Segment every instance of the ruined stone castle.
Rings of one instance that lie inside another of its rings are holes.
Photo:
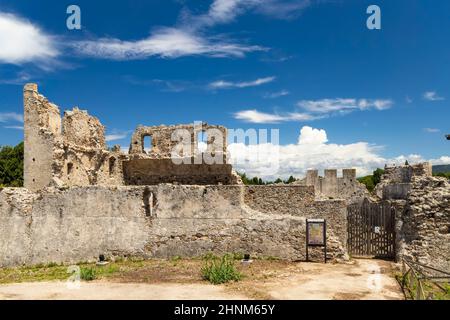
[[[335,170],[326,170],[322,178],[315,169],[308,171],[305,179],[296,184],[284,185],[244,186],[227,160],[227,128],[207,124],[145,127],[139,125],[132,136],[128,153],[122,152],[118,146],[108,149],[105,139],[105,129],[98,119],[76,108],[61,115],[60,108],[40,94],[36,84],[27,84],[24,88],[24,131],[25,135],[24,188],[0,188],[0,266],[27,265],[52,262],[65,263],[94,260],[101,254],[113,258],[117,256],[166,257],[176,256],[197,257],[209,252],[221,253],[230,252],[250,253],[254,256],[268,256],[292,260],[304,260],[305,254],[306,218],[321,218],[327,220],[328,259],[348,260],[347,244],[348,236],[347,206],[369,196],[365,187],[357,183],[355,169],[344,169],[340,178]],[[398,245],[400,254],[421,256],[431,259],[428,252],[449,251],[449,181],[431,177],[428,166],[415,166],[387,168],[386,175],[377,190],[378,198],[393,202],[398,209]],[[208,132],[205,152],[199,149],[198,132]],[[432,207],[428,210],[421,194],[427,190],[426,197],[432,197]],[[420,220],[435,223],[424,233]],[[312,258],[320,257],[322,248],[311,251]],[[145,147],[144,140],[151,137],[151,146]],[[439,258],[440,265],[444,265],[448,255]],[[425,246],[432,244],[437,248],[427,251]]]

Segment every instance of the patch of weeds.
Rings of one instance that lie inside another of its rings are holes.
[[[170,258],[170,260],[173,266],[177,266],[178,262],[182,259],[181,258],[180,256],[174,256]]]
[[[96,269],[91,267],[82,267],[80,270],[80,277],[82,280],[89,281],[96,279],[97,275]]]
[[[232,254],[234,260],[240,260],[244,259],[244,254],[240,252],[236,252]]]
[[[213,284],[219,284],[226,283],[232,281],[238,281],[242,278],[242,274],[237,270],[233,260],[233,256],[226,254],[220,258],[213,256],[209,256],[205,258],[203,268],[202,266],[201,272],[203,279],[207,280]]]
[[[265,256],[261,259],[263,260],[272,261],[280,261],[281,259],[277,257],[273,256]]]
[[[51,262],[47,264],[46,267],[49,268],[55,267],[59,266],[59,264],[55,262]]]

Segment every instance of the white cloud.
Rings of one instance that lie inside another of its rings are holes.
[[[334,114],[345,114],[357,110],[366,110],[370,109],[383,110],[390,108],[393,104],[393,100],[387,100],[377,99],[373,100],[369,99],[345,99],[338,98],[334,99],[308,100],[303,100],[297,103],[298,107],[305,110],[305,112],[293,112],[281,114],[274,114],[261,112],[255,109],[251,110],[243,110],[235,113],[234,116],[237,119],[253,123],[275,123],[285,121],[310,121],[324,118]]]
[[[23,130],[25,128],[22,126],[4,126],[4,128],[9,129]]]
[[[248,11],[254,12],[277,18],[290,18],[296,15],[311,4],[311,0],[214,0],[205,14],[193,14],[186,8],[182,11],[180,20],[176,27],[162,27],[155,29],[151,35],[144,39],[129,41],[112,38],[104,38],[74,42],[70,45],[80,54],[91,57],[118,60],[143,59],[155,56],[166,58],[175,58],[186,56],[233,57],[243,57],[248,53],[258,51],[267,51],[267,48],[256,45],[249,45],[227,40],[221,35],[211,37],[206,35],[205,30],[219,24],[231,23],[238,16]]]
[[[257,79],[252,81],[234,82],[221,80],[210,83],[209,86],[210,88],[217,89],[240,88],[253,87],[258,86],[272,82],[277,78],[273,76],[270,77],[259,78]]]
[[[427,91],[429,92],[425,92],[423,96],[424,99],[430,101],[440,101],[445,100],[445,98],[438,95],[436,91]]]
[[[268,93],[264,95],[264,98],[268,98],[272,99],[288,95],[290,94],[290,92],[286,90],[280,90],[280,91]]]
[[[322,144],[328,142],[326,131],[322,129],[315,129],[311,127],[307,126],[303,126],[300,132],[298,143],[300,145]]]
[[[120,132],[122,131],[113,130],[112,133],[105,135],[105,139],[107,142],[119,140],[126,138],[130,133],[130,131]]]
[[[266,113],[254,109],[252,110],[243,110],[235,113],[233,118],[237,119],[252,123],[276,123],[290,121],[309,121],[314,120],[318,118],[310,114],[304,113],[300,113],[296,112],[284,114]]]
[[[12,14],[0,13],[0,63],[20,64],[29,62],[44,61],[50,60],[58,56],[58,51],[52,37],[43,32],[40,28],[28,21]]]
[[[440,132],[440,129],[434,128],[424,128],[424,132],[425,131],[429,133],[436,133]]]
[[[230,42],[224,39],[212,39],[187,31],[175,28],[158,28],[150,36],[144,39],[135,41],[124,41],[112,38],[102,38],[94,40],[87,40],[75,42],[70,45],[80,54],[92,57],[116,60],[124,60],[143,59],[154,56],[158,56],[164,58],[176,58],[184,56],[198,56],[223,57],[243,57],[246,53],[267,50],[259,46],[241,44]]]
[[[0,112],[0,122],[4,122],[15,121],[24,123],[23,122],[23,115],[18,113],[12,112]]]
[[[275,123],[283,121],[283,117],[275,114],[272,114],[260,112],[256,110],[245,110],[235,113],[234,117],[237,119],[247,121],[245,122],[258,123]]]
[[[186,7],[182,13],[181,20],[186,27],[193,29],[199,29],[207,27],[211,27],[218,24],[230,23],[236,19],[236,17],[247,12],[252,12],[279,19],[290,19],[296,17],[305,9],[311,5],[314,0],[214,0],[205,14],[197,15],[193,15]]]
[[[366,110],[370,109],[383,110],[390,108],[393,104],[393,100],[379,99],[363,99],[345,98],[347,99],[339,98],[333,99],[309,100],[299,101],[297,105],[302,108],[310,112],[319,113],[350,112],[356,110]]]
[[[275,18],[280,19],[291,19],[295,18],[300,15],[303,11],[317,1],[311,0],[291,0],[287,1],[271,0],[267,0],[263,1],[259,1],[260,5],[256,8],[256,12]]]
[[[253,145],[245,145],[241,143],[231,143],[228,148],[234,168],[240,172],[244,172],[250,176],[257,176],[269,180],[273,180],[279,177],[287,178],[291,175],[298,177],[304,177],[308,169],[316,169],[321,170],[331,168],[356,168],[358,176],[367,175],[377,168],[383,168],[385,164],[402,164],[407,160],[411,163],[428,161],[420,155],[412,154],[407,156],[403,155],[390,159],[382,157],[379,153],[380,147],[364,142],[358,142],[347,144],[340,144],[328,143],[326,131],[305,126],[301,130],[297,144],[279,145],[268,143]],[[434,164],[450,164],[450,156],[441,156],[439,159],[427,159]]]

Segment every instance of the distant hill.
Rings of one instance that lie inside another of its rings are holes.
[[[446,173],[450,172],[450,164],[446,165],[434,165],[432,168],[432,170],[433,174],[442,173]]]

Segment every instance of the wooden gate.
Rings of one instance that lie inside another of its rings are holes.
[[[395,210],[388,201],[373,203],[366,198],[361,204],[353,204],[348,207],[348,251],[352,256],[359,257],[370,257],[395,259]]]

